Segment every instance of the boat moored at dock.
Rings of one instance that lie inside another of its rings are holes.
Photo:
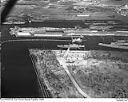
[[[74,28],[58,28],[48,27],[32,28],[34,27],[21,28],[17,26],[13,27],[15,28],[10,28],[10,33],[11,35],[15,35],[17,37],[52,37],[50,38],[57,37],[70,37],[75,36],[73,37],[77,36],[75,37],[84,36],[122,36],[127,37],[128,35],[128,31],[104,31],[90,30],[82,28],[78,29]]]

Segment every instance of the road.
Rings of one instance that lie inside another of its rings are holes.
[[[65,60],[64,58],[59,58],[58,60],[60,64],[60,66],[61,64],[68,75],[74,85],[81,95],[87,98],[89,98],[91,97],[87,95],[79,86],[69,71],[66,65]]]

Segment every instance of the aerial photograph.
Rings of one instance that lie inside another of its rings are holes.
[[[128,0],[1,0],[0,4],[1,18],[0,43],[1,49],[0,47],[1,83],[0,94],[2,98],[128,98]]]

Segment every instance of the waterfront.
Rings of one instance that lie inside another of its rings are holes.
[[[59,44],[68,44],[71,42],[70,39],[68,41],[58,40],[44,40],[40,41],[40,40],[35,41],[29,40],[28,42],[26,38],[23,38],[19,39],[15,37],[12,37],[9,33],[9,29],[10,27],[14,27],[16,25],[2,25],[2,41],[6,41],[2,45],[2,97],[44,97],[39,91],[40,89],[36,74],[32,63],[30,58],[28,49],[31,48],[53,49],[58,49],[56,45]],[[40,27],[44,26],[55,27],[73,27],[76,25],[81,24],[81,26],[83,25],[82,21],[71,22],[69,26],[69,22],[62,22],[58,21],[58,23],[52,23],[54,22],[47,23],[49,22],[41,23],[36,23],[32,24],[20,25],[18,26],[25,27]],[[92,37],[88,38],[89,37],[86,38],[87,42],[82,42],[85,43],[86,48],[85,50],[108,50],[112,51],[111,50],[115,51],[118,49],[114,49],[103,47],[101,47],[97,45],[101,39],[101,37]],[[116,39],[109,37],[105,37],[108,38],[103,40],[106,42],[111,42],[111,40],[115,40]],[[127,40],[128,38],[126,37],[114,37],[117,39],[123,39]],[[117,50],[123,52],[125,51],[123,50]],[[8,41],[9,40],[14,40],[12,41]]]

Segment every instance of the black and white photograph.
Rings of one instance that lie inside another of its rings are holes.
[[[1,82],[1,86],[0,90],[1,98],[43,98],[75,99],[88,99],[92,98],[99,99],[103,98],[124,99],[128,99],[128,0],[1,0],[0,5],[1,17],[0,44],[1,48],[0,48]]]

